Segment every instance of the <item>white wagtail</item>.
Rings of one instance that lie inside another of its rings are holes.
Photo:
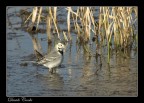
[[[54,72],[53,69],[54,69],[60,65],[62,63],[63,59],[63,53],[65,48],[64,44],[60,43],[58,43],[52,51],[48,54],[43,56],[42,54],[37,51],[36,52],[39,58],[38,59],[37,63],[40,64],[44,65],[44,66],[49,68],[49,72],[53,73]]]

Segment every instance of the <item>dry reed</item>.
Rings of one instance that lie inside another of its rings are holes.
[[[58,29],[57,24],[52,13],[52,9],[53,8],[49,7],[49,14],[54,24],[55,29],[58,35],[58,37],[61,41],[60,36]],[[57,9],[55,7],[55,12],[56,12]],[[53,13],[55,14],[57,13]],[[56,17],[55,16],[55,18],[56,18]]]
[[[67,18],[67,22],[68,30],[68,34],[69,40],[71,40],[70,29],[70,15],[71,7],[67,7],[68,11]]]
[[[42,6],[41,8],[40,6],[39,11],[38,17],[36,31],[38,28],[38,26],[41,19],[40,19],[42,11]]]
[[[101,36],[101,40],[106,38],[103,38],[106,36],[108,52],[108,64],[110,61],[109,55],[110,51],[110,47],[111,49],[110,45],[112,41],[111,42],[112,33],[114,36],[114,44],[113,44],[116,48],[120,48],[121,50],[124,49],[124,50],[129,46],[132,44],[132,38],[134,33],[133,32],[133,25],[136,20],[135,21],[132,17],[132,13],[133,9],[136,11],[137,10],[133,8],[134,7],[112,7],[110,10],[110,7],[100,7],[99,22],[99,32]],[[102,27],[103,29],[104,27],[104,33],[103,31]],[[136,14],[137,16],[137,11]]]
[[[32,17],[32,23],[35,23],[37,13],[38,9],[39,8],[35,7],[33,8]]]
[[[68,7],[66,8],[67,12],[67,21],[68,39],[66,34],[67,33],[63,31],[63,36],[66,41],[71,40],[72,40],[71,34],[71,25],[72,21],[74,23],[74,27],[77,35],[77,41],[80,43],[84,43],[84,44],[89,42],[91,38],[91,34],[92,35],[99,37],[99,42],[103,42],[103,45],[107,44],[108,60],[107,62],[110,63],[110,51],[112,47],[112,44],[115,49],[123,50],[124,49],[125,50],[131,46],[134,40],[138,36],[134,33],[135,25],[136,20],[137,22],[138,12],[138,8],[136,7],[100,7],[99,10],[99,15],[98,24],[96,24],[96,21],[94,17],[95,9],[96,8],[90,7],[78,7],[75,13],[72,9],[72,7]],[[57,7],[48,7],[47,24],[47,30],[48,42],[53,40],[52,39],[51,34],[51,30],[54,23],[54,29],[56,32],[59,39],[61,40],[58,28],[57,19]],[[37,27],[37,29],[42,15],[42,7],[39,8],[39,14],[38,11],[38,7],[34,7],[32,12],[25,22],[25,24],[32,15],[32,24],[34,24],[36,20],[37,16],[37,12],[38,14]],[[133,13],[136,15],[132,16],[132,14]],[[88,51],[88,49],[85,50]],[[98,42],[98,37],[97,40]],[[72,20],[71,18],[72,16]],[[97,31],[98,29],[98,33]]]
[[[47,20],[46,24],[47,22],[47,27],[46,32],[47,30],[47,35],[48,43],[51,43],[52,42],[51,37],[51,19],[49,15],[47,15]]]

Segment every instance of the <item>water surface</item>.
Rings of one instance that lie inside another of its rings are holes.
[[[103,52],[101,56],[89,56],[87,52],[85,52],[82,46],[76,44],[76,34],[73,32],[71,33],[72,37],[72,44],[68,43],[66,51],[64,55],[64,60],[61,67],[57,69],[57,73],[52,75],[49,74],[48,69],[44,67],[31,62],[29,61],[34,61],[35,59],[32,42],[31,38],[28,33],[21,28],[22,23],[21,19],[18,15],[21,9],[26,9],[30,11],[32,10],[32,7],[8,7],[7,10],[7,50],[7,54],[6,83],[6,95],[9,96],[50,96],[137,96],[137,83],[138,79],[137,57],[137,51],[130,51],[129,58],[124,58],[123,56],[112,53],[111,60],[111,64],[107,65],[107,55],[105,47],[99,50]],[[63,6],[62,8],[58,13],[58,18],[65,21],[58,24],[62,30],[66,30],[67,28],[65,19],[66,11]],[[47,38],[46,34],[38,34],[38,37],[42,46],[43,53],[46,53],[49,48],[48,47],[47,40],[42,40],[43,38]],[[95,54],[98,49],[93,41],[92,43],[88,45],[92,53]],[[46,28],[45,26],[41,25],[40,27]],[[75,8],[77,7],[72,7]],[[53,44],[52,47],[53,49]]]

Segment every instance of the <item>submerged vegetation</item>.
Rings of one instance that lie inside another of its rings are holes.
[[[38,32],[40,32],[39,25],[42,22],[46,23],[46,28],[47,40],[50,45],[55,39],[66,42],[70,41],[71,43],[72,39],[71,33],[72,29],[70,28],[74,28],[74,32],[76,33],[77,37],[77,44],[83,45],[85,51],[91,56],[90,50],[88,44],[91,44],[91,42],[95,42],[97,48],[107,45],[107,52],[108,56],[107,59],[107,63],[110,63],[110,55],[113,49],[117,52],[122,51],[125,55],[132,47],[137,50],[137,40],[138,36],[137,32],[134,32],[138,29],[136,27],[138,19],[138,8],[136,7],[99,7],[99,12],[97,18],[95,14],[97,8],[93,7],[79,7],[75,10],[72,9],[72,7],[66,7],[65,9],[67,12],[67,16],[65,19],[65,21],[67,25],[67,30],[61,30],[59,26],[59,21],[57,17],[57,12],[61,9],[58,7],[46,7],[45,9],[42,7],[34,7],[32,12],[31,13],[25,10],[22,10],[20,15],[27,14],[27,17],[26,15],[22,17],[23,23],[24,21],[24,27],[27,23],[27,30],[32,38],[34,49],[35,50],[42,52],[41,46],[37,37]],[[97,50],[96,53],[97,55]]]

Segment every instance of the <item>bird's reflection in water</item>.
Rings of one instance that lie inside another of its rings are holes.
[[[50,90],[48,89],[53,90],[62,90],[64,84],[63,77],[60,76],[60,74],[56,73],[53,74],[49,73],[45,76],[43,76],[41,80],[43,81],[43,87],[44,85],[45,89],[47,89]]]

